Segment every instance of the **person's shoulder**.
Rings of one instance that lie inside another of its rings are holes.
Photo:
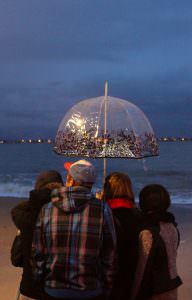
[[[29,200],[25,200],[20,202],[18,204],[12,208],[12,210],[17,209],[27,209],[29,206]]]
[[[30,205],[28,199],[27,201],[23,201],[21,202],[11,209],[11,214],[12,218],[17,217],[18,214],[19,216],[19,214],[27,211],[30,210]]]
[[[106,211],[106,214],[109,210],[111,213],[111,208],[109,206],[106,201],[100,200],[99,200],[95,197],[94,196],[90,199],[92,200],[88,202],[90,206],[91,205],[95,207],[102,209],[105,214]]]
[[[20,230],[26,227],[31,226],[34,220],[34,216],[33,211],[30,205],[29,201],[24,201],[20,203],[11,210],[11,216],[13,221],[17,228],[21,229]]]
[[[113,209],[113,213],[117,218],[125,220],[128,224],[132,223],[136,226],[141,224],[143,219],[142,216],[141,212],[136,208],[119,208],[117,209]]]

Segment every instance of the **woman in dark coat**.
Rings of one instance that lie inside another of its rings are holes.
[[[129,299],[130,293],[132,286],[137,260],[138,249],[137,244],[138,238],[139,226],[141,219],[141,215],[135,205],[134,198],[131,181],[127,174],[115,172],[106,177],[104,185],[103,200],[107,202],[111,208],[113,213],[117,236],[118,271],[114,282],[114,286],[109,300],[122,300]]]
[[[144,216],[143,228],[139,235],[139,254],[138,263],[135,275],[131,300],[177,300],[177,289],[182,283],[180,278],[178,275],[176,265],[177,250],[179,243],[179,233],[175,221],[174,215],[166,210],[170,207],[170,197],[168,191],[163,186],[156,184],[152,184],[143,188],[139,196],[139,201],[140,207],[143,212]]]
[[[22,277],[20,285],[20,290],[21,294],[20,299],[42,299],[42,288],[40,284],[37,285],[36,281],[34,280],[32,268],[31,258],[32,240],[33,236],[33,232],[39,212],[43,205],[47,203],[51,200],[51,193],[53,189],[60,188],[63,184],[62,178],[60,174],[55,171],[49,170],[41,173],[37,178],[35,186],[35,189],[31,191],[29,196],[29,200],[22,202],[12,209],[11,213],[12,219],[14,223],[21,233],[22,247],[22,251],[23,259],[22,263],[23,271]]]

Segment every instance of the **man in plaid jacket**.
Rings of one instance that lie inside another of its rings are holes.
[[[38,278],[44,281],[44,287],[46,295],[42,298],[51,300],[62,299],[91,299],[98,300],[107,299],[111,289],[115,267],[115,256],[116,238],[112,214],[110,209],[107,204],[96,199],[91,192],[92,186],[96,178],[94,166],[86,160],[81,160],[74,163],[67,163],[64,165],[68,172],[66,186],[61,189],[57,195],[52,198],[52,202],[43,207],[40,213],[34,234],[33,243],[33,258],[35,262],[35,267],[34,271]]]

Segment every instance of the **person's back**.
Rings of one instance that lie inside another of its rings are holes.
[[[110,297],[111,300],[121,300],[128,299],[131,291],[137,261],[138,253],[138,236],[139,228],[141,220],[141,215],[138,209],[135,207],[134,198],[131,181],[127,174],[122,173],[118,172],[114,172],[106,177],[104,185],[103,198],[109,205],[112,209],[117,236],[117,244],[118,266],[118,271],[116,275],[113,288],[112,293]]]
[[[44,277],[46,296],[49,299],[93,299],[97,297],[102,300],[103,294],[110,292],[114,270],[115,242],[115,237],[111,212],[107,204],[97,200],[93,196],[91,192],[91,188],[86,186],[81,181],[78,185],[72,178],[73,184],[60,190],[60,194],[52,199],[52,203],[48,204],[42,210],[36,228],[33,245],[34,249],[34,258],[37,264],[36,268],[36,272]]]
[[[12,209],[11,213],[13,221],[21,233],[22,249],[21,258],[22,256],[22,266],[23,270],[21,282],[20,287],[21,294],[27,297],[35,299],[40,299],[42,294],[42,289],[41,285],[37,285],[34,279],[33,272],[31,264],[31,253],[32,245],[33,233],[39,212],[42,206],[47,203],[51,200],[51,193],[52,189],[62,187],[63,183],[61,175],[55,171],[51,170],[49,171],[45,171],[40,173],[36,180],[35,189],[30,192],[29,199],[28,201],[24,201],[22,202]]]
[[[169,195],[165,188],[157,184],[155,185],[148,185],[140,192],[140,206],[144,214],[144,221],[143,228],[139,235],[139,257],[131,300],[144,300],[148,299],[153,300],[177,300],[177,287],[181,285],[181,280],[178,275],[176,265],[177,249],[179,242],[179,234],[176,225],[174,216],[170,213],[166,211],[170,204],[170,200]]]
[[[141,218],[139,211],[135,208],[128,208],[130,209],[122,208],[113,209],[113,216],[120,222],[119,225],[115,222],[116,225],[117,239],[118,267],[118,273],[117,273],[112,295],[111,300],[124,300],[127,296],[127,300],[130,295],[131,290],[133,282],[138,256],[138,236]]]

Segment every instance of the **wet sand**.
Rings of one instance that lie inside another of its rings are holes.
[[[16,294],[21,274],[21,269],[13,267],[10,262],[10,251],[11,245],[16,233],[16,229],[11,220],[10,213],[11,208],[24,199],[22,199],[1,197],[0,200],[0,300],[16,300]],[[179,289],[179,300],[192,300],[192,205],[173,205],[171,210],[172,210],[176,217],[181,235],[181,240],[179,249],[178,254],[178,270],[181,277],[184,283]]]

